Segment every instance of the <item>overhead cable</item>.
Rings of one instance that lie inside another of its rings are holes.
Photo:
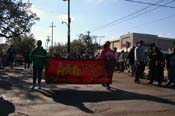
[[[118,19],[106,24],[92,30],[92,31],[96,31],[110,26],[113,24],[114,25],[115,24],[119,24],[127,21],[133,19],[137,17],[145,14],[153,11],[161,7],[158,6],[156,7],[148,10],[147,9],[151,7],[150,5],[149,7],[145,7],[139,10],[128,15]],[[174,0],[167,2],[162,5],[167,5],[173,2],[175,2],[175,0]],[[161,1],[165,1],[163,0],[160,0],[154,4],[157,4],[159,2],[160,4]],[[147,11],[145,11],[146,9]],[[145,12],[142,12],[143,11]]]
[[[139,1],[133,0],[126,0],[124,1],[136,3],[145,4],[149,5],[162,7],[171,8],[175,8],[175,6],[171,6],[163,5],[152,3]]]

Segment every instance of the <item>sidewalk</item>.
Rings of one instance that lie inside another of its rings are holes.
[[[98,84],[92,85],[83,85],[53,84],[47,84],[43,82],[43,89],[35,91],[31,90],[32,78],[32,72],[21,68],[18,68],[13,70],[7,69],[0,71],[0,94],[7,102],[0,101],[0,112],[3,106],[7,107],[5,112],[11,116],[107,116],[144,116],[171,116],[175,115],[175,90],[171,88],[159,87],[155,84],[156,85],[147,85],[145,79],[141,80],[141,84],[135,84],[132,77],[130,77],[125,73],[114,73],[112,87],[114,88],[110,91]]]

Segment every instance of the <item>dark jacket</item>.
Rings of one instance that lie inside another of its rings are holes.
[[[34,49],[33,49],[30,55],[30,59],[31,59],[33,63],[33,67],[43,68],[45,65],[46,58],[47,54],[46,50],[43,49],[43,47],[38,47]]]
[[[173,54],[168,55],[166,59],[167,63],[167,68],[175,68],[175,53]]]

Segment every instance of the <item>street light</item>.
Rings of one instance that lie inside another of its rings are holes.
[[[68,26],[67,22],[63,21],[62,20],[62,24],[66,24],[67,28]]]
[[[68,45],[67,46],[68,58],[70,57],[70,25],[71,21],[70,14],[70,0],[64,0],[62,1],[67,1],[68,3],[68,24],[67,22],[68,32],[67,34],[68,38],[68,44],[67,42]],[[64,23],[66,22],[61,22]]]

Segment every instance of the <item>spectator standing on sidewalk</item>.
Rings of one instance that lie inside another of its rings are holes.
[[[115,59],[114,55],[114,51],[111,49],[110,48],[110,42],[108,41],[104,44],[103,49],[104,50],[102,50],[100,55],[100,59],[105,59],[106,65],[106,70],[109,77],[112,78],[113,73],[114,71],[115,65],[114,61],[115,63],[114,59]],[[110,84],[109,83],[106,83],[102,85],[108,89],[110,89]]]
[[[41,82],[43,69],[44,68],[47,54],[46,50],[42,47],[42,42],[43,41],[39,40],[37,42],[37,47],[34,49],[32,51],[30,55],[30,57],[33,63],[33,84],[32,89],[33,89],[37,86],[36,82],[38,78],[38,86],[40,90],[41,86]]]
[[[175,48],[174,48],[171,54],[168,55],[166,59],[166,65],[168,72],[168,79],[167,86],[171,85],[172,82],[173,84],[174,82],[173,87],[175,87]]]
[[[7,65],[10,65],[11,69],[13,69],[13,65],[16,57],[16,50],[12,44],[9,49],[8,49],[6,54],[8,63],[10,63]]]
[[[146,54],[143,47],[142,48],[143,44],[143,41],[142,40],[137,43],[137,48],[136,46],[134,53],[135,51],[134,55],[135,54],[134,56],[135,60],[135,80],[133,80],[137,83],[138,83],[141,81],[138,79],[142,78],[143,74],[144,76],[145,62],[146,58]]]
[[[3,51],[1,47],[0,48],[0,69],[3,69]]]
[[[124,66],[125,62],[125,54],[123,49],[120,54],[118,59],[119,63],[119,70],[120,72],[124,72],[125,68],[125,64]]]
[[[133,46],[129,52],[127,57],[129,62],[129,74],[130,76],[134,76],[134,71],[135,73],[134,68],[134,54],[135,46]]]
[[[149,46],[151,47],[149,48],[147,53],[149,58],[149,63],[148,68],[149,66],[148,80],[153,80],[154,76],[153,73],[154,75],[155,69],[155,65],[156,59],[154,51],[153,51],[156,47],[155,43],[153,43]],[[151,84],[153,82],[149,81],[148,84]]]
[[[31,62],[30,59],[30,55],[29,57],[30,54],[31,53],[26,51],[24,54],[24,69],[29,69],[30,67]]]
[[[118,54],[116,46],[114,49],[114,53],[115,65],[115,70],[118,70],[119,69],[118,58]]]
[[[164,58],[162,53],[158,47],[154,47],[153,50],[153,54],[155,58],[155,63],[153,69],[154,67],[154,70],[151,79],[150,77],[150,82],[148,83],[153,84],[154,79],[155,80],[159,81],[158,82],[160,86],[163,80],[163,76],[164,62]]]

